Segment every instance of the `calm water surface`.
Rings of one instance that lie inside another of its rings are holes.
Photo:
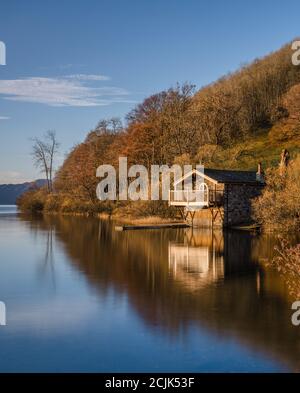
[[[17,209],[16,205],[0,205],[0,215],[16,214],[17,213]]]
[[[291,325],[291,303],[284,284],[275,272],[264,270],[263,263],[267,260],[274,245],[272,239],[254,236],[247,233],[231,232],[225,233],[191,229],[115,232],[112,224],[94,219],[67,217],[28,218],[7,213],[2,206],[0,216],[0,301],[5,302],[7,310],[7,326],[0,326],[0,371],[34,371],[38,372],[55,371],[125,372],[130,371],[207,371],[260,371],[299,371],[300,347],[300,329]]]

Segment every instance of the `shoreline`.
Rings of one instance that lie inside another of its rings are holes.
[[[21,214],[33,215],[66,216],[82,217],[91,218],[96,218],[104,220],[110,220],[122,224],[134,225],[151,224],[183,224],[186,222],[181,219],[164,218],[157,216],[153,216],[137,217],[130,215],[125,216],[120,214],[112,214],[101,212],[103,213],[93,213],[71,212],[54,212],[56,211],[51,212],[47,211],[47,212],[42,211],[38,212],[34,212],[34,213],[17,209],[17,212]]]
[[[118,225],[118,224],[126,226],[129,225],[135,226],[160,225],[177,224],[181,225],[188,224],[187,222],[181,219],[168,218],[164,218],[157,216],[153,216],[137,217],[130,215],[125,216],[121,214],[98,213],[67,212],[42,212],[44,211],[32,213],[20,210],[16,212],[20,214],[50,216],[71,216],[75,217],[96,218],[102,220],[111,221]],[[268,233],[268,231],[263,231],[261,225],[257,224],[249,224],[247,225],[243,225],[230,227],[226,229],[248,232],[253,232],[260,233],[264,232]],[[198,228],[211,228],[203,225],[203,227],[199,226]]]

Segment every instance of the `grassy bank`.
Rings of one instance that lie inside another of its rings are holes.
[[[69,215],[93,216],[107,219],[108,218],[116,220],[119,222],[128,223],[144,224],[149,223],[165,223],[177,221],[181,219],[176,210],[168,206],[168,202],[164,201],[139,201],[133,202],[103,201],[93,200],[95,201],[87,201],[75,199],[66,194],[56,193],[48,193],[45,188],[29,190],[18,199],[17,204],[20,211],[28,213],[56,214]]]
[[[297,156],[300,152],[300,139],[294,139],[282,141],[273,140],[270,128],[258,130],[256,136],[235,144],[227,148],[218,148],[211,158],[207,163],[209,167],[222,169],[245,170],[257,170],[257,165],[260,161],[265,169],[266,169],[278,166],[280,155],[283,148],[288,150],[292,158]]]

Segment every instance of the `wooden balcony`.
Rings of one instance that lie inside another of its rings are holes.
[[[223,206],[223,191],[213,190],[206,188],[202,190],[179,190],[169,191],[169,205],[172,206],[186,207],[187,208],[193,209],[205,208],[215,206]]]
[[[209,205],[209,194],[208,190],[204,189],[206,190],[196,190],[198,191],[190,190],[178,190],[170,191],[169,194],[169,205],[172,206],[179,206],[199,208],[208,207]]]

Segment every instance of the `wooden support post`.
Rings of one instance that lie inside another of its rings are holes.
[[[196,212],[196,211],[190,211],[191,220],[192,228],[193,226],[194,217]]]
[[[214,225],[214,219],[213,208],[209,208],[212,218],[212,229]]]
[[[179,207],[179,209],[182,219],[185,220],[184,208]]]
[[[220,207],[217,207],[217,209],[215,213],[214,212],[214,208],[210,208],[210,210],[212,217],[212,227],[214,227],[215,222],[219,214],[221,218],[221,220],[224,220],[224,216],[222,215]]]

